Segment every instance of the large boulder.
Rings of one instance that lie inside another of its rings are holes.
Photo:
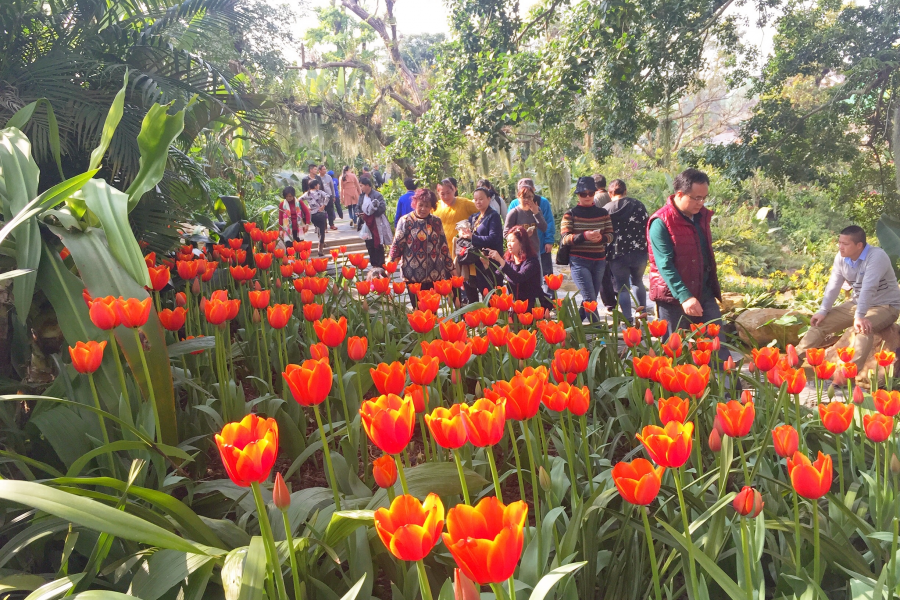
[[[726,313],[735,308],[743,308],[746,304],[745,299],[745,295],[737,292],[722,292],[722,299],[719,303],[722,312]]]
[[[751,346],[765,346],[775,340],[780,347],[784,348],[786,344],[798,344],[800,337],[800,329],[805,320],[803,313],[792,310],[772,308],[755,308],[743,311],[735,320],[735,326],[742,341]],[[785,325],[774,322],[781,319],[797,321],[793,324]],[[787,319],[791,316],[796,316],[798,319]]]
[[[874,353],[883,349],[895,352],[900,351],[900,325],[893,324],[887,328],[872,335],[874,339],[872,351],[859,371],[856,381],[862,388],[871,389],[870,372],[877,371],[879,380],[884,381],[885,371],[883,367],[879,367],[874,357]],[[837,354],[837,349],[854,345],[855,339],[855,333],[851,327],[847,329],[838,341],[832,346],[826,349],[825,360],[831,362],[837,363],[841,362]],[[897,370],[895,365],[895,374],[899,374]]]

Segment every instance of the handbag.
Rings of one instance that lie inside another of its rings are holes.
[[[556,264],[563,266],[569,265],[570,257],[571,245],[566,244],[565,246],[561,244],[557,252],[556,257]]]

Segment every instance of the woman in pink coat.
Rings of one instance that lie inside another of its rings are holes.
[[[347,207],[349,217],[354,227],[356,224],[356,209],[361,193],[361,189],[358,178],[350,170],[350,166],[344,166],[340,181],[340,192],[341,202],[343,206]]]

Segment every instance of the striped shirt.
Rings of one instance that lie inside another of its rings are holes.
[[[605,209],[595,206],[588,207],[577,205],[567,211],[562,218],[561,229],[561,244],[571,246],[570,255],[592,260],[605,260],[606,254],[606,247],[614,240],[612,223],[609,214]],[[586,239],[584,232],[600,229],[604,234],[600,242],[592,242]]]

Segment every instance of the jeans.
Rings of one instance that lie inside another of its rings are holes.
[[[355,226],[356,224],[356,206],[351,204],[352,205],[347,206],[348,217],[351,221],[351,224]]]
[[[609,267],[615,280],[615,284],[618,289],[618,296],[619,306],[623,315],[628,321],[632,323],[632,301],[631,286],[635,287],[635,294],[638,306],[642,307],[646,306],[646,289],[643,282],[643,277],[648,260],[648,254],[641,252],[633,252],[623,256],[615,258],[609,261]]]
[[[670,303],[658,302],[656,306],[659,318],[664,319],[668,322],[668,334],[670,335],[678,329],[689,329],[690,324],[703,324],[713,322],[721,325],[721,312],[715,297],[709,297],[701,302],[702,316],[698,317],[692,317],[685,314],[680,303]],[[723,362],[732,355],[724,345],[724,333],[721,329],[718,337],[722,343],[718,355]]]
[[[606,260],[591,260],[576,256],[570,256],[570,271],[572,279],[582,296],[584,301],[597,301],[602,283],[603,275],[606,265]],[[599,314],[595,311],[588,314],[582,305],[578,311],[583,321],[587,315],[592,322],[599,321]]]
[[[546,282],[543,278],[547,275],[553,274],[554,272],[552,257],[552,252],[545,252],[540,254],[540,261],[542,274],[542,288],[545,294],[549,296],[550,292]]]

